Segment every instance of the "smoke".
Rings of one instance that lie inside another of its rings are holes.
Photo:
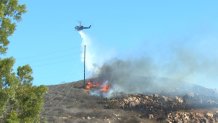
[[[165,47],[162,49],[159,47],[155,50],[156,45],[153,46],[149,45],[144,45],[145,53],[146,55],[133,58],[115,58],[105,61],[101,64],[96,59],[104,59],[98,52],[98,58],[96,56],[96,50],[93,46],[90,38],[81,30],[79,33],[82,39],[81,47],[83,51],[81,55],[81,59],[83,62],[84,54],[84,45],[88,46],[87,47],[86,52],[86,69],[93,74],[92,75],[91,78],[95,78],[99,81],[103,82],[108,81],[112,86],[110,93],[115,92],[140,93],[144,92],[153,93],[158,93],[170,91],[171,94],[173,91],[178,93],[178,89],[182,94],[182,91],[186,91],[188,87],[194,84],[213,82],[215,83],[218,79],[217,72],[218,74],[218,51],[214,42],[218,40],[200,39],[196,39],[193,41],[189,40],[185,42],[171,42],[167,44],[157,44]],[[140,54],[137,52],[133,52],[133,54]],[[102,53],[107,50],[101,50]],[[153,49],[151,51],[145,49]],[[156,51],[158,52],[151,52]]]
[[[129,58],[123,59],[115,58],[108,61],[103,64],[99,71],[94,77],[101,80],[108,80],[113,86],[112,88],[114,92],[139,93],[145,93],[143,92],[152,93],[158,93],[167,92],[171,93],[173,92],[178,93],[176,94],[185,92],[195,84],[204,83],[215,83],[218,79],[217,75],[218,71],[218,62],[216,49],[212,52],[207,52],[212,48],[214,49],[213,43],[207,41],[206,45],[212,44],[206,47],[202,41],[194,42],[176,46],[172,43],[167,47],[168,53],[168,57],[160,53],[158,59],[151,53],[146,56],[137,58]]]
[[[112,82],[112,88],[114,92],[122,92],[133,93],[150,92],[154,92],[168,87],[165,84],[170,81],[169,80],[165,78],[161,78],[157,76],[157,71],[158,73],[157,66],[148,58],[139,58],[141,59],[127,60],[114,59],[110,61],[109,61],[102,66],[100,70],[100,73],[96,75],[98,79],[103,80],[108,80],[111,84]]]

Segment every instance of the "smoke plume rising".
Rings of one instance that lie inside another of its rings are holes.
[[[170,57],[166,58],[159,57],[158,61],[152,54],[145,57],[130,59],[113,59],[109,61],[105,62],[105,63],[100,69],[98,74],[96,74],[96,78],[103,80],[105,79],[112,83],[114,91],[118,91],[130,93],[141,93],[145,92],[154,93],[158,93],[170,91],[171,94],[173,90],[174,92],[180,93],[187,92],[188,89],[195,84],[199,84],[201,82],[210,83],[214,83],[218,80],[217,76],[218,70],[218,59],[215,57],[211,57],[206,53],[199,53],[199,50],[194,50],[199,48],[197,44],[189,46],[184,46],[180,45],[176,47],[170,46]],[[208,48],[204,47],[204,50]]]
[[[112,91],[117,92],[139,93],[146,92],[155,93],[153,92],[172,91],[177,91],[179,87],[181,91],[182,90],[187,90],[189,85],[196,84],[200,82],[209,82],[218,80],[217,74],[218,72],[218,62],[217,56],[215,50],[213,55],[207,53],[211,48],[215,49],[212,43],[206,40],[202,41],[197,41],[186,43],[176,42],[165,45],[168,52],[164,52],[169,54],[166,58],[166,54],[155,55],[152,52],[146,51],[146,56],[135,58],[114,58],[110,60],[105,61],[101,66],[97,63],[96,59],[103,59],[98,54],[98,58],[96,58],[96,52],[93,52],[93,48],[91,44],[91,40],[84,32],[80,31],[82,42],[81,47],[87,46],[86,59],[86,66],[88,71],[92,72],[93,76],[90,78],[96,78],[100,81],[107,81],[112,84]],[[81,55],[83,60],[83,52]],[[160,51],[157,48],[156,51]],[[178,43],[179,45],[174,46]],[[99,66],[101,67],[97,67],[96,64]],[[156,58],[158,55],[158,59]]]

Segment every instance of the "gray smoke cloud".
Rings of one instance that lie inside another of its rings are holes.
[[[121,92],[136,93],[148,92],[152,93],[157,92],[178,91],[177,89],[184,91],[193,84],[197,84],[200,82],[205,82],[205,83],[218,80],[217,76],[218,70],[218,59],[215,57],[209,57],[206,52],[202,53],[197,49],[202,47],[195,47],[197,46],[193,45],[188,45],[170,46],[170,57],[156,60],[151,55],[146,57],[130,59],[123,59],[115,58],[108,61],[103,64],[100,68],[98,73],[94,75],[94,77],[103,80],[108,80],[113,86],[113,91]],[[208,49],[210,47],[204,47],[204,50]],[[191,46],[196,46],[192,48]]]
[[[112,84],[114,91],[121,92],[135,93],[150,92],[150,93],[163,91],[167,88],[172,87],[172,88],[176,87],[179,83],[180,82],[174,82],[170,79],[169,78],[160,76],[160,68],[156,65],[148,58],[139,58],[141,59],[127,60],[114,59],[110,61],[109,61],[102,66],[100,70],[99,74],[96,75],[98,79],[103,80],[107,80]]]

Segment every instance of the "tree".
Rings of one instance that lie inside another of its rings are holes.
[[[30,84],[30,86],[33,79],[32,75],[31,77],[32,73],[32,70],[30,66],[28,65],[24,65],[26,66],[21,66],[23,67],[19,66],[17,70],[17,74],[19,77],[20,82],[23,84]]]
[[[9,43],[8,37],[12,35],[13,34],[15,30],[16,24],[15,22],[20,20],[22,15],[22,14],[26,12],[26,8],[25,5],[20,5],[18,4],[18,0],[0,0],[0,53],[2,54],[6,53],[7,47]]]
[[[4,59],[0,57],[0,122],[15,123],[28,123],[39,122],[40,118],[40,114],[43,104],[44,100],[44,96],[47,90],[47,88],[43,86],[32,86],[32,80],[33,80],[31,67],[29,65],[19,66],[16,74],[12,69],[15,62],[15,59],[11,57],[9,58],[4,58]],[[14,33],[17,22],[21,20],[22,14],[26,12],[26,6],[18,3],[18,0],[0,0],[0,56],[6,53],[9,42],[8,37]]]

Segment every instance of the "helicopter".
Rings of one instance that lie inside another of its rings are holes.
[[[75,30],[80,31],[84,29],[90,29],[91,27],[91,25],[87,27],[86,27],[82,25],[81,26],[81,21],[78,26],[75,26]]]

